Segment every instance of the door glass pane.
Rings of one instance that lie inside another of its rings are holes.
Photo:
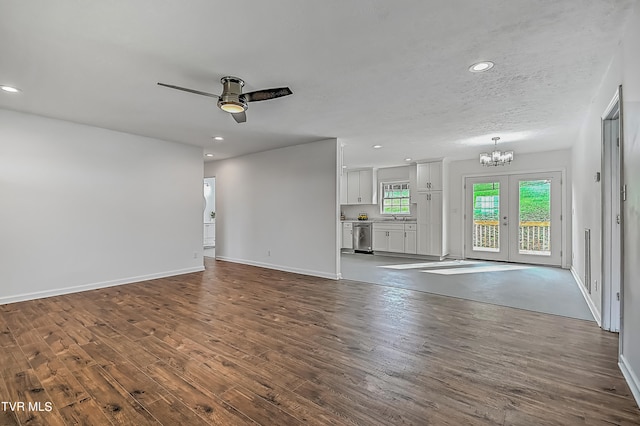
[[[551,180],[521,180],[519,184],[519,245],[518,249],[520,254],[551,256],[551,251],[550,231],[551,217],[550,199],[551,185]]]
[[[499,208],[500,202],[500,186],[499,182],[491,182],[489,183],[479,183],[473,184],[473,242],[472,249],[475,251],[483,251],[500,252],[500,230],[499,221],[500,213]]]

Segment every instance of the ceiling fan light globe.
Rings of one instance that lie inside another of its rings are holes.
[[[230,102],[226,103],[219,103],[219,107],[224,111],[230,113],[238,113],[243,112],[247,109],[244,105]]]

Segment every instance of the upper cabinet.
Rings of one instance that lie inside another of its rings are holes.
[[[376,195],[374,175],[373,169],[346,171],[342,176],[341,195],[341,203],[346,204],[376,204]],[[344,194],[346,191],[346,201]],[[346,189],[344,184],[346,180]]]
[[[409,166],[409,176],[410,198],[410,203],[413,204],[417,203],[418,186],[417,183],[417,167],[414,163],[413,165]]]
[[[340,203],[341,205],[348,204],[347,177],[347,172],[343,172],[343,173],[340,177]]]
[[[417,192],[439,191],[443,190],[443,161],[434,161],[436,162],[417,163]]]

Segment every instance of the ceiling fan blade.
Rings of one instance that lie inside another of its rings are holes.
[[[279,88],[275,88],[256,91],[243,94],[247,102],[253,102],[273,99],[289,95],[293,93],[288,87],[283,87]]]
[[[219,95],[195,90],[173,85],[166,84],[158,82],[158,85],[166,87],[183,91],[196,94],[210,97],[219,98]]]
[[[243,110],[243,112],[237,113],[233,113],[231,114],[237,123],[242,123],[246,122],[246,114]]]

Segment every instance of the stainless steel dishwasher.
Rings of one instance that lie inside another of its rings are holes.
[[[372,223],[365,223],[353,222],[353,248],[354,252],[369,253],[373,253],[372,246]]]

